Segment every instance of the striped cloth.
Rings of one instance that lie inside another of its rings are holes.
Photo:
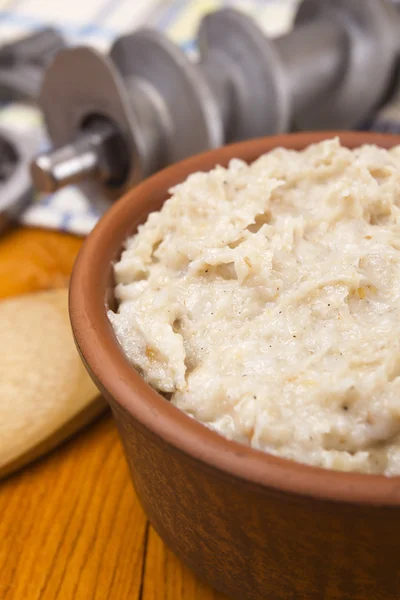
[[[195,53],[194,37],[199,21],[205,13],[227,6],[234,7],[254,16],[268,35],[275,36],[284,33],[290,28],[293,14],[298,0],[85,0],[80,2],[76,0],[0,0],[0,43],[5,43],[48,25],[57,27],[71,44],[87,44],[106,52],[116,37],[144,25],[153,27],[166,33],[189,54]],[[36,203],[27,210],[21,220],[27,225],[48,227],[84,235],[90,231],[100,216],[77,187],[69,187],[52,195],[38,197]],[[0,112],[0,121],[21,130],[42,126],[39,112],[24,106],[10,106]],[[394,103],[384,111],[372,125],[374,129],[400,131],[400,101]],[[47,147],[45,138],[42,147]]]

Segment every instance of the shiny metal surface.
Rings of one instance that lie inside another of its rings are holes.
[[[392,3],[386,0],[302,0],[296,19],[296,27],[302,27],[312,22],[317,22],[322,19],[336,25],[342,32],[342,39],[335,52],[341,56],[341,71],[335,75],[335,82],[327,92],[305,103],[302,110],[295,115],[295,124],[298,129],[314,130],[328,128],[353,128],[363,123],[381,104],[387,96],[387,92],[395,74],[398,58],[400,31],[400,19],[398,11]],[[315,51],[314,64],[323,68],[323,55],[322,48],[325,44],[320,44],[320,49]],[[313,80],[309,73],[306,82]]]
[[[37,186],[44,192],[51,193],[66,185],[79,183],[83,179],[93,177],[110,186],[117,185],[126,178],[128,165],[126,158],[126,149],[122,137],[111,123],[98,119],[90,124],[76,141],[63,147],[58,150],[42,154],[31,166],[31,175]]]
[[[24,101],[35,102],[39,93],[45,70],[59,50],[66,46],[61,34],[52,28],[45,28],[30,35],[0,47],[0,102]]]
[[[100,185],[104,196],[112,199],[143,178],[164,166],[188,156],[232,141],[279,133],[292,129],[324,129],[353,128],[363,123],[388,95],[398,65],[400,22],[398,10],[387,0],[303,0],[297,13],[294,31],[276,40],[268,39],[253,21],[242,13],[227,9],[206,15],[197,34],[200,57],[197,64],[190,62],[184,54],[160,33],[144,29],[120,38],[113,44],[109,59],[87,48],[65,50],[58,55],[46,75],[40,99],[55,153],[38,158],[32,170],[35,185],[41,189],[50,183],[58,188],[70,182],[95,182]],[[121,158],[129,163],[124,180],[113,186],[98,166],[99,159],[93,144],[89,153],[82,152],[80,140],[85,139],[87,122],[94,117],[100,117],[112,125],[125,144]]]
[[[21,135],[3,126],[0,126],[0,234],[14,221],[18,218],[25,208],[32,202],[34,194],[31,180],[29,174],[29,166],[37,151],[39,143],[39,137],[33,134],[29,135]]]

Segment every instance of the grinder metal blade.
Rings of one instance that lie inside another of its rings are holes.
[[[22,134],[16,131],[12,131],[7,127],[1,124],[0,129],[0,234],[14,221],[18,218],[24,209],[33,201],[34,193],[29,172],[29,165],[36,154],[39,146],[40,137],[39,133]]]

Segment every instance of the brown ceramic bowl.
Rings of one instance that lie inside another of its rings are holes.
[[[110,404],[124,445],[135,489],[151,522],[161,537],[184,562],[214,587],[239,600],[398,600],[400,596],[400,478],[335,472],[306,466],[265,454],[221,437],[185,415],[149,387],[128,363],[119,347],[106,315],[107,305],[114,307],[112,265],[119,255],[124,241],[146,218],[149,212],[159,209],[168,195],[168,189],[197,170],[209,170],[217,164],[226,165],[233,156],[249,162],[278,145],[297,150],[334,134],[330,132],[281,136],[242,143],[202,154],[168,168],[140,184],[111,208],[86,241],[75,266],[70,291],[70,314],[77,345],[90,374]],[[352,148],[368,142],[387,148],[400,143],[400,137],[368,133],[339,133],[344,144]]]

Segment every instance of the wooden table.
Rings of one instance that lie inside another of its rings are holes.
[[[164,545],[147,521],[133,489],[117,432],[111,417],[107,414],[54,452],[0,483],[0,600],[224,600],[222,596],[198,580]],[[0,239],[0,298],[48,288],[66,286],[75,256],[82,241],[56,233],[19,229]]]
[[[0,600],[222,600],[226,598],[198,580],[166,547],[147,521],[133,489],[116,429],[109,413],[54,452],[38,462],[0,483]]]

